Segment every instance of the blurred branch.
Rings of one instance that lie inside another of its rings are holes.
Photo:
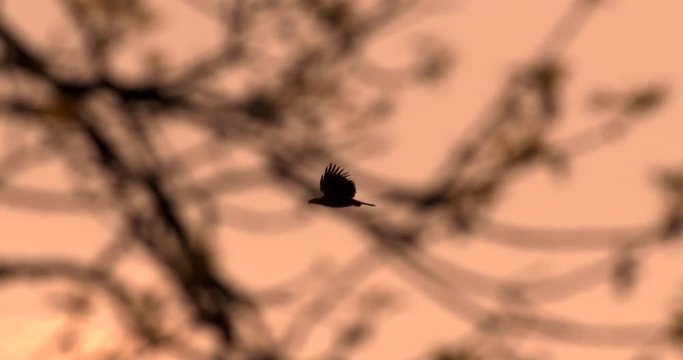
[[[336,273],[329,277],[328,284],[318,291],[311,301],[307,302],[295,315],[292,322],[288,326],[281,341],[283,347],[288,354],[294,353],[300,348],[317,325],[335,309],[363,280],[375,271],[375,260],[373,254],[362,253],[353,258],[341,267]]]
[[[604,249],[608,250],[618,248],[633,242],[634,234],[649,233],[653,231],[656,226],[648,225],[636,225],[610,228],[606,227],[598,228],[583,227],[577,228],[550,228],[532,227],[506,223],[490,219],[486,219],[477,226],[477,236],[486,241],[505,246],[531,250],[556,251],[590,251]]]
[[[116,307],[125,317],[125,321],[131,329],[143,339],[157,340],[157,333],[150,325],[140,321],[139,317],[133,312],[135,301],[133,295],[126,287],[107,272],[79,265],[69,261],[57,260],[13,260],[1,259],[0,264],[0,281],[4,282],[21,280],[26,281],[46,281],[56,279],[64,279],[87,285],[92,288],[96,288],[106,294]]]

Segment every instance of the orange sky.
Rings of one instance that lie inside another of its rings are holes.
[[[683,80],[683,50],[677,45],[683,30],[683,3],[669,0],[606,0],[563,54],[568,72],[563,118],[557,136],[571,133],[603,119],[586,109],[588,94],[599,88],[626,89],[661,81],[669,88],[669,100],[620,141],[571,162],[571,178],[557,178],[542,170],[531,171],[509,185],[502,201],[492,210],[495,218],[509,222],[537,226],[605,226],[639,224],[656,219],[661,203],[650,176],[660,167],[683,164],[683,104],[678,99],[678,89]],[[457,64],[449,79],[432,87],[411,89],[401,95],[400,105],[383,133],[389,143],[389,151],[354,162],[351,166],[407,183],[427,180],[442,162],[447,148],[483,109],[508,75],[526,61],[570,1],[526,0],[463,0],[444,6],[444,10],[420,21],[411,20],[390,29],[370,53],[375,60],[392,65],[410,54],[410,40],[421,33],[434,33],[454,50]],[[306,207],[301,215],[312,218],[305,226],[282,233],[256,234],[227,226],[220,229],[217,246],[223,253],[220,263],[244,284],[258,288],[287,279],[323,258],[333,268],[362,251],[369,240],[333,216],[331,211]],[[429,346],[459,339],[468,326],[418,292],[385,266],[366,282],[399,291],[402,296],[396,311],[385,314],[373,341],[354,353],[354,359],[403,359],[423,353]],[[638,286],[627,299],[615,297],[608,283],[547,307],[549,311],[579,320],[602,322],[659,321],[665,319],[680,286],[680,248],[656,252],[647,257]],[[0,201],[0,253],[4,256],[58,255],[86,259],[109,239],[107,220],[95,220],[82,215],[26,211]],[[0,288],[0,359],[24,359],[42,344],[62,318],[48,307],[44,298],[60,286],[34,288],[21,285]],[[471,269],[499,276],[519,275],[530,278],[540,272],[554,273],[605,254],[523,252],[479,241],[437,243],[431,250]],[[130,66],[158,49],[175,62],[186,61],[216,45],[215,26],[175,1],[165,1],[157,29],[117,59],[117,70],[135,72]],[[6,1],[3,9],[16,27],[31,33],[36,43],[43,46],[67,33],[52,0]],[[530,354],[559,360],[587,358],[625,359],[634,352],[621,349],[588,347],[529,339],[522,348]],[[61,169],[52,162],[21,175],[17,181],[58,189]],[[322,326],[303,353],[314,354],[324,347],[327,333],[339,326],[351,304],[342,304],[342,310]],[[291,314],[269,314],[274,323],[286,322]],[[359,182],[359,198],[374,203],[373,194],[365,193]],[[155,284],[151,276],[135,276],[141,284]],[[90,342],[97,345],[99,335],[95,329]],[[287,208],[276,201],[272,210]],[[139,268],[130,260],[128,271]],[[108,321],[103,317],[97,328]],[[46,185],[46,178],[56,183]]]

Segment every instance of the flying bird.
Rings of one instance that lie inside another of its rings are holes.
[[[375,205],[354,199],[356,192],[355,184],[349,177],[349,173],[337,165],[330,163],[326,168],[320,180],[320,189],[324,196],[309,200],[308,203],[321,205],[331,207],[346,207],[353,206],[358,207],[362,205],[375,206]]]

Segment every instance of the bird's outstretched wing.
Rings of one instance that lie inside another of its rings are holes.
[[[324,173],[321,177],[320,182],[320,190],[324,193],[326,197],[340,198],[341,199],[346,198],[350,199],[355,196],[356,190],[354,182],[350,179],[347,171],[334,164],[329,164],[326,168]]]

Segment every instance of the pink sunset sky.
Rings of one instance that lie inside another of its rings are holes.
[[[511,181],[489,215],[502,222],[534,227],[564,229],[626,227],[654,222],[661,214],[663,201],[653,179],[659,169],[683,165],[683,104],[678,97],[683,78],[683,48],[679,45],[683,27],[683,2],[664,0],[604,0],[562,53],[565,75],[561,121],[552,136],[558,140],[606,119],[590,108],[591,95],[604,88],[619,91],[660,83],[666,90],[667,100],[615,141],[571,161],[567,178],[536,167]],[[438,83],[406,89],[380,134],[385,149],[345,163],[352,172],[376,174],[404,184],[420,184],[440,169],[446,152],[476,121],[508,77],[533,57],[547,34],[573,1],[563,0],[446,0],[434,2],[386,29],[369,48],[369,57],[389,67],[403,65],[413,52],[415,40],[424,34],[434,35],[452,51],[453,67],[448,77]],[[227,221],[215,235],[220,267],[249,289],[261,289],[280,283],[316,266],[319,278],[311,277],[312,286],[323,286],[325,276],[368,249],[369,239],[329,209],[308,206],[304,198],[292,208],[292,199],[276,191],[246,192],[231,199],[237,207],[259,199],[257,210],[277,212],[294,208],[303,224],[284,231],[257,230]],[[70,324],[66,316],[55,310],[51,297],[72,288],[66,283],[11,283],[0,288],[0,359],[81,359],[98,349],[116,345],[121,337],[113,313],[103,310],[86,319],[80,357],[59,353],[50,342],[56,331]],[[404,281],[390,264],[381,264],[358,288],[378,287],[400,294],[392,310],[382,314],[372,339],[352,354],[353,360],[418,359],[435,346],[469,341],[472,327]],[[681,247],[673,245],[644,252],[637,284],[627,296],[616,295],[609,279],[567,298],[542,305],[544,311],[578,321],[613,324],[648,323],[665,324],[681,292]],[[54,257],[89,261],[111,238],[116,219],[110,214],[68,213],[37,211],[18,206],[0,189],[0,257]],[[132,78],[144,70],[141,64],[158,53],[172,66],[180,66],[218,45],[218,27],[184,1],[156,0],[150,2],[158,13],[153,29],[126,44],[113,63],[114,70]],[[474,236],[466,241],[434,241],[426,250],[470,270],[501,278],[514,277],[532,279],[576,268],[611,254],[607,251],[534,251],[503,246]],[[36,48],[73,45],[69,24],[55,0],[5,0],[0,10],[14,28],[25,33]],[[601,347],[530,337],[522,340],[521,353],[543,359],[630,359],[646,346]],[[63,190],[70,179],[57,161],[45,161],[12,178],[12,183]],[[308,359],[329,346],[330,335],[344,323],[355,304],[343,301],[296,355]],[[155,288],[160,277],[133,253],[121,264],[120,273],[142,288]],[[290,308],[270,310],[265,317],[280,332],[297,312]],[[366,211],[382,211],[379,195],[364,191],[362,176],[357,176],[358,198],[379,205]],[[180,151],[194,141],[193,135],[178,131],[173,140]],[[683,355],[670,348],[658,354],[657,359],[674,359]],[[0,131],[17,133],[0,121]],[[0,141],[0,152],[9,148]],[[323,162],[312,173],[324,170]]]

